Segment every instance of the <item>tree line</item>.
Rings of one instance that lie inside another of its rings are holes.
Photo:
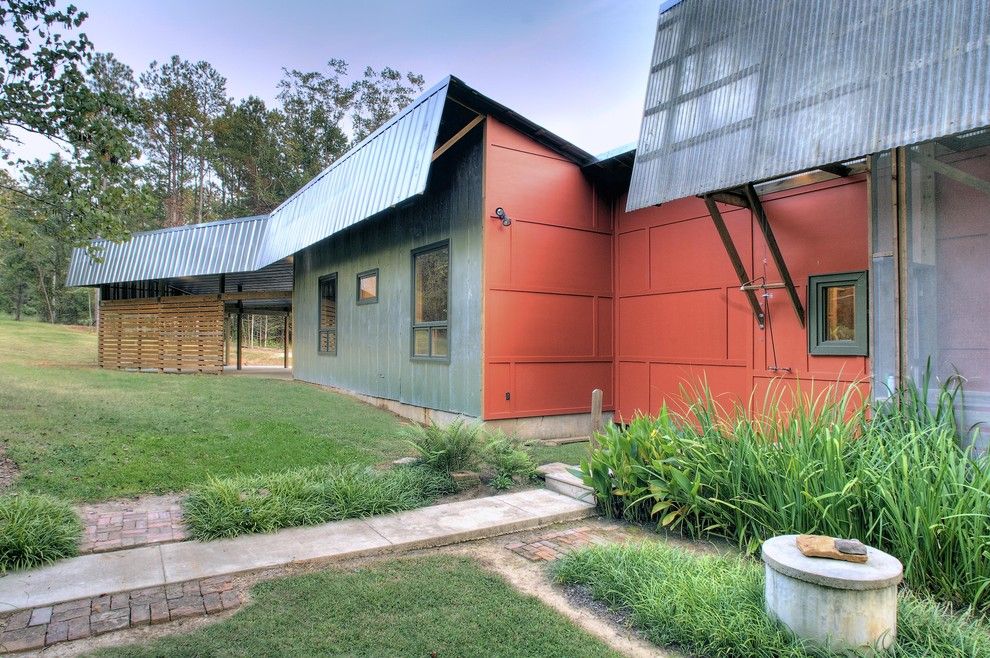
[[[283,68],[273,105],[254,95],[235,100],[228,94],[226,77],[207,61],[192,61],[176,55],[164,62],[152,62],[139,74],[108,52],[98,51],[82,30],[88,14],[57,0],[0,0],[0,154],[7,160],[8,170],[0,173],[0,312],[20,317],[31,314],[50,322],[85,323],[93,317],[90,292],[63,287],[71,250],[97,236],[119,241],[135,231],[267,213],[415,98],[424,88],[424,76],[390,67],[364,69],[355,75],[346,61],[332,58],[322,70],[311,71]],[[14,157],[20,134],[41,134],[59,147],[49,159],[28,161]]]

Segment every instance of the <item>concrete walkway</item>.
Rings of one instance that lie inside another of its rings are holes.
[[[443,504],[395,514],[336,522],[318,526],[288,529],[269,535],[246,535],[232,539],[209,542],[194,541],[143,547],[70,559],[36,570],[11,573],[0,578],[0,613],[33,608],[109,594],[316,560],[332,560],[443,545],[526,530],[595,515],[595,506],[546,489],[536,489],[504,495]]]

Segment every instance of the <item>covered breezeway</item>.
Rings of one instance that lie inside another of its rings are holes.
[[[98,287],[98,362],[100,367],[141,371],[219,373],[228,372],[291,376],[293,263],[290,257],[257,268],[257,251],[267,230],[267,215],[138,233],[125,243],[95,242],[93,250],[75,250],[67,285]],[[249,328],[263,325],[265,329],[261,349]],[[264,360],[256,356],[263,351]]]
[[[98,366],[111,369],[152,370],[163,372],[199,372],[203,373],[244,372],[273,374],[290,373],[291,335],[291,291],[243,291],[234,293],[131,298],[101,301],[99,308],[98,337]],[[245,365],[244,345],[246,317],[269,317],[280,330],[281,346],[281,363]]]

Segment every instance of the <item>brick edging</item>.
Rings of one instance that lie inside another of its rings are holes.
[[[514,542],[507,544],[505,548],[532,561],[552,562],[575,549],[590,545],[608,543],[605,539],[586,526],[550,533],[528,542]]]
[[[236,586],[231,576],[219,576],[205,579],[141,589],[60,603],[54,605],[22,610],[0,617],[0,652],[14,652],[40,649],[60,642],[75,640],[134,627],[163,623],[180,619],[214,614],[241,606],[244,592]]]

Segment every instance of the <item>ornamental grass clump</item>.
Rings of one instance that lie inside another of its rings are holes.
[[[557,582],[585,587],[593,597],[630,615],[632,624],[651,641],[662,646],[676,646],[692,654],[718,658],[834,657],[850,655],[831,651],[799,640],[764,612],[764,572],[755,560],[742,556],[703,555],[660,544],[603,546],[572,552],[556,562],[554,571]],[[899,594],[897,643],[892,650],[879,654],[893,658],[938,657],[955,658],[990,655],[990,625],[968,613],[956,614],[927,597],[903,591]]]
[[[599,446],[581,466],[586,482],[594,488],[605,514],[641,522],[649,522],[696,537],[711,534],[731,539],[753,554],[765,539],[779,534],[804,533],[857,538],[903,560],[906,583],[957,605],[990,609],[990,461],[966,448],[950,412],[899,404],[899,399],[938,400],[950,409],[958,392],[950,381],[934,396],[918,391],[903,391],[872,413],[858,398],[855,386],[838,398],[829,395],[784,397],[784,389],[768,395],[757,412],[740,407],[723,408],[703,389],[680,415],[664,407],[657,417],[636,417],[625,430],[610,425],[598,438]]]
[[[0,495],[0,573],[38,566],[76,555],[82,532],[82,523],[68,504],[46,495],[24,494]]]
[[[452,490],[450,480],[428,469],[414,466],[382,471],[360,466],[336,466],[330,465],[263,475],[216,478],[193,490],[184,500],[184,519],[191,536],[202,541],[245,534],[272,532],[281,528],[317,524],[350,518],[364,517],[412,509],[426,505]]]

